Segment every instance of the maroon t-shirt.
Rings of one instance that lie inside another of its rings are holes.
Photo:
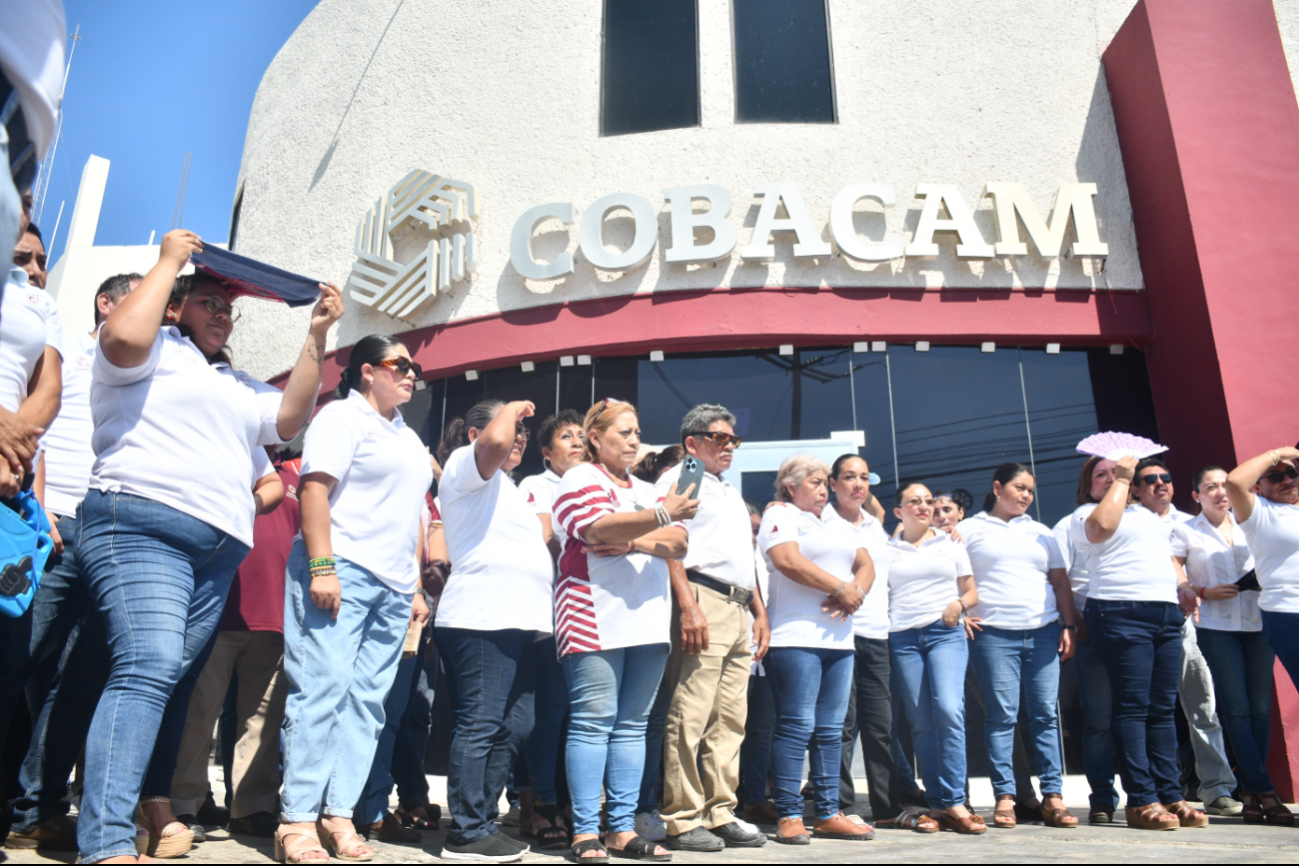
[[[254,546],[237,571],[227,601],[221,627],[225,631],[263,631],[284,632],[285,574],[293,539],[300,530],[300,506],[297,498],[301,460],[293,459],[275,467],[285,488],[285,498],[275,511],[256,517],[254,525]]]

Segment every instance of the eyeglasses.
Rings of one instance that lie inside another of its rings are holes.
[[[612,406],[625,405],[629,406],[630,404],[625,401],[610,397],[602,400],[595,414],[594,418],[598,418],[606,409]]]
[[[219,299],[214,297],[205,297],[200,302],[210,314],[218,316],[224,316],[233,324],[239,320],[241,315],[239,310]]]
[[[918,497],[917,497],[904,501],[903,506],[915,507],[923,505],[928,507],[932,507],[936,504],[936,500],[931,498],[927,499]]]
[[[1169,473],[1152,473],[1143,475],[1138,480],[1138,484],[1153,484],[1157,482],[1168,484],[1172,483],[1174,477]]]
[[[1270,472],[1262,476],[1261,480],[1265,480],[1273,484],[1278,484],[1288,479],[1293,480],[1299,478],[1299,469],[1292,467],[1286,469]]]
[[[397,372],[400,376],[404,377],[413,371],[416,379],[422,378],[422,366],[403,357],[402,357],[388,359],[381,361],[374,365],[388,368]]]
[[[697,431],[687,435],[699,438],[705,438],[710,440],[720,447],[724,447],[729,444],[733,444],[735,448],[741,447],[742,439],[740,436],[719,431]]]
[[[523,439],[526,443],[530,438],[531,434],[529,430],[521,424],[517,424],[516,427],[516,439]]]

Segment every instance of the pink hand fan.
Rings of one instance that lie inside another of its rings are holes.
[[[1080,453],[1112,460],[1117,460],[1126,456],[1134,456],[1141,459],[1165,452],[1167,448],[1146,438],[1122,432],[1102,432],[1089,436],[1077,444],[1076,450]]]

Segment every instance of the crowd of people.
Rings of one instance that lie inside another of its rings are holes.
[[[905,480],[895,487],[892,536],[865,459],[788,456],[767,503],[748,502],[725,477],[740,444],[735,415],[719,404],[698,404],[681,419],[679,444],[645,453],[636,406],[613,398],[538,420],[533,403],[484,401],[447,425],[434,455],[401,415],[423,371],[394,336],[369,335],[354,346],[333,399],[317,412],[327,331],[344,314],[341,291],[324,283],[297,361],[281,391],[233,368],[225,346],[238,317],[237,289],[205,274],[180,275],[201,240],[183,229],[166,234],[152,270],[110,278],[97,290],[93,332],[65,334],[44,285],[42,236],[25,224],[0,305],[0,498],[32,488],[49,517],[54,548],[27,611],[0,617],[0,740],[22,759],[6,846],[79,851],[83,863],[184,855],[212,824],[274,839],[275,858],[288,863],[374,858],[371,840],[413,842],[442,825],[423,771],[438,670],[444,671],[453,709],[443,859],[513,862],[534,845],[595,864],[616,856],[660,862],[684,852],[874,838],[875,826],[977,835],[1030,820],[1065,830],[1081,822],[1065,805],[1059,698],[1061,665],[1072,660],[1087,720],[1083,747],[1092,825],[1113,821],[1121,775],[1127,826],[1151,831],[1207,826],[1206,811],[1255,823],[1294,825],[1267,772],[1273,658],[1299,679],[1299,448],[1280,447],[1233,468],[1204,467],[1192,481],[1195,517],[1173,507],[1174,479],[1158,457],[1091,457],[1082,463],[1075,511],[1050,528],[1028,516],[1036,491],[1032,467],[1008,462],[995,470],[981,511],[964,495]],[[995,808],[987,820],[969,806],[966,694],[981,702]],[[208,752],[217,720],[227,721],[229,812],[217,806],[208,781]],[[1186,719],[1201,812],[1184,792],[1175,715],[1179,700]],[[857,808],[852,765],[860,741],[873,826]],[[534,430],[546,471],[515,480]],[[502,818],[516,819],[527,844],[499,831]],[[25,698],[31,726],[12,711]],[[501,816],[503,793],[520,808]],[[287,449],[305,428],[301,455]]]

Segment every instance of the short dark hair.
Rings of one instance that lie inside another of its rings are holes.
[[[1031,477],[1035,477],[1031,467],[1017,462],[1006,462],[998,466],[994,472],[993,483],[1005,486],[1022,474],[1027,474]],[[990,512],[995,504],[996,500],[996,494],[990,490],[985,496],[983,504],[983,511]]]
[[[1145,457],[1137,463],[1135,474],[1136,479],[1141,479],[1139,478],[1146,468],[1156,467],[1167,470],[1167,467],[1163,459],[1157,456]]]
[[[1199,470],[1195,475],[1193,481],[1193,489],[1198,490],[1203,481],[1204,477],[1209,473],[1215,471],[1227,471],[1223,467],[1215,465],[1210,465]]]
[[[556,432],[561,429],[570,426],[582,428],[584,419],[578,411],[571,409],[565,409],[544,419],[539,429],[538,440],[538,448],[552,448],[552,441]]]
[[[855,459],[859,459],[866,463],[865,459],[856,453],[850,452],[839,456],[832,464],[830,475],[831,478],[838,479],[844,465],[850,460]]]
[[[895,491],[893,499],[895,508],[900,508],[906,500],[906,493],[911,487],[918,486],[928,486],[920,481],[915,480],[903,482],[899,484]]]
[[[94,321],[97,326],[101,321],[98,305],[98,299],[102,296],[108,296],[110,300],[116,303],[123,297],[131,291],[132,283],[139,283],[143,278],[141,274],[135,272],[127,274],[118,274],[110,277],[103,282],[97,290],[93,300],[94,304]]]
[[[29,222],[25,230],[25,233],[30,234],[34,236],[44,244],[43,236],[38,226],[33,222]]]

